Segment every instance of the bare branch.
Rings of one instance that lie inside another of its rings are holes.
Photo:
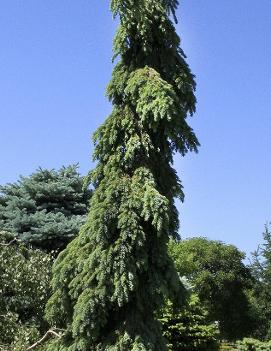
[[[26,351],[30,351],[34,349],[38,346],[42,344],[43,343],[48,340],[48,339],[51,335],[58,338],[60,338],[63,336],[60,334],[56,332],[59,331],[66,331],[62,329],[49,329],[42,338],[32,345],[26,349]]]
[[[5,247],[9,246],[15,242],[22,242],[16,238],[14,238],[14,239],[7,243],[0,243],[0,246],[5,246]]]

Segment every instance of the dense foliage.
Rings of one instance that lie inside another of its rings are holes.
[[[88,174],[86,181],[78,174],[76,166],[62,167],[59,171],[39,169],[29,177],[21,177],[17,183],[0,186],[0,351],[218,351],[271,351],[271,233],[267,225],[264,235],[264,244],[259,247],[250,266],[245,266],[243,253],[233,246],[203,238],[194,238],[178,242],[178,215],[174,199],[184,197],[181,183],[173,167],[173,157],[176,152],[184,156],[189,151],[196,151],[199,144],[194,132],[187,123],[187,117],[195,112],[195,80],[186,62],[173,22],[179,0],[111,0],[111,10],[121,22],[114,41],[114,55],[117,61],[107,93],[113,105],[112,113],[94,135],[96,168]],[[88,189],[89,184],[95,189],[93,195]],[[190,284],[189,290],[184,281]]]
[[[180,310],[175,310],[173,305],[169,301],[163,310],[161,320],[163,327],[163,333],[167,341],[168,351],[174,351],[178,350],[187,351],[212,351],[218,349],[218,343],[219,333],[217,325],[214,323],[209,323],[207,310],[203,307],[197,295],[193,293],[189,298],[188,303]]]
[[[236,349],[239,351],[270,351],[271,349],[271,341],[267,342],[262,342],[258,340],[250,338],[245,338],[241,341],[238,341],[236,344]]]
[[[83,179],[77,171],[77,166],[62,167],[59,171],[40,169],[28,177],[21,177],[18,182],[0,187],[0,230],[8,231],[26,243],[30,243],[34,247],[49,250],[63,249],[69,241],[77,235],[81,226],[85,222],[89,199],[91,194],[89,190],[83,190]]]
[[[268,225],[266,225],[265,230],[263,234],[263,238],[264,242],[253,255],[253,261],[251,267],[252,273],[255,279],[255,283],[251,297],[255,309],[258,314],[258,323],[255,329],[253,335],[261,339],[270,340],[271,338],[271,233]]]
[[[208,240],[204,238],[192,238],[178,243],[170,242],[169,249],[174,260],[178,271],[181,276],[186,276],[195,288],[202,303],[208,310],[211,320],[219,322],[219,327],[222,337],[230,340],[242,337],[248,334],[253,326],[253,317],[247,293],[247,289],[251,287],[252,281],[250,270],[245,265],[243,261],[245,255],[232,245],[227,245],[217,241]]]
[[[1,231],[0,242],[0,284],[1,288],[0,311],[0,351],[22,351],[42,338],[46,333],[48,326],[43,317],[43,310],[49,295],[49,284],[53,255],[38,250],[34,250],[17,241],[12,241],[12,236]],[[222,337],[218,332],[218,326],[211,318],[206,304],[199,299],[198,295],[192,292],[186,304],[179,310],[169,301],[159,314],[159,319],[162,324],[164,337],[166,338],[168,350],[197,351],[201,350],[206,351],[217,350],[217,339]],[[264,342],[246,337],[244,340],[231,344],[222,343],[219,351],[247,351],[270,350],[270,341]],[[48,338],[34,349],[38,351],[46,351],[55,346],[57,351],[59,339],[51,333]],[[180,243],[171,241],[170,250],[178,268],[180,263],[178,252]],[[191,292],[197,287],[192,285],[185,279],[181,279]],[[259,319],[258,329],[263,330],[265,319]],[[255,280],[255,287],[252,292],[258,291],[260,281]],[[270,300],[266,299],[266,293],[261,297],[267,307]],[[264,260],[258,256],[262,269],[265,270]],[[261,304],[257,305],[256,299],[254,299],[255,308],[262,308]],[[202,247],[202,254],[205,255],[206,247]],[[252,270],[255,274],[255,266]],[[253,329],[252,335],[256,334]]]
[[[236,341],[236,343],[232,344],[222,342],[219,349],[219,351],[270,351],[271,349],[271,341],[263,342],[259,340],[251,338],[244,338],[244,339]]]
[[[96,146],[94,154],[98,166],[89,174],[89,181],[96,187],[91,201],[89,217],[79,234],[58,257],[53,269],[53,294],[47,306],[47,317],[50,322],[68,330],[66,336],[52,346],[51,350],[71,351],[78,350],[108,351],[119,350],[144,351],[165,351],[166,347],[159,324],[155,318],[155,312],[162,304],[166,296],[174,297],[180,304],[185,291],[167,251],[167,243],[170,235],[177,235],[178,217],[174,202],[175,197],[183,198],[182,187],[175,171],[172,167],[174,151],[183,155],[190,150],[197,150],[198,142],[193,132],[186,122],[186,117],[195,111],[194,78],[185,61],[178,36],[169,15],[174,13],[177,4],[177,0],[111,0],[111,6],[114,16],[120,16],[120,26],[115,38],[114,50],[119,59],[108,88],[108,95],[113,104],[113,112],[95,134],[94,138]]]
[[[14,351],[16,350],[21,351],[32,342],[47,328],[47,324],[43,318],[45,305],[49,297],[50,291],[50,282],[52,262],[53,262],[52,256],[41,251],[30,249],[16,241],[12,241],[11,236],[3,232],[0,232],[0,292],[1,296],[0,303],[0,345],[6,345],[4,349]]]

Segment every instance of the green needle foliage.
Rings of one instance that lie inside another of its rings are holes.
[[[252,293],[252,302],[257,313],[259,317],[258,325],[254,329],[254,336],[263,340],[271,340],[271,307],[270,303],[271,299],[271,234],[270,225],[266,225],[265,230],[263,234],[264,243],[258,247],[257,251],[253,253],[253,261],[251,267],[252,273],[255,280]]]
[[[192,293],[189,298],[187,305],[180,311],[176,312],[172,306],[172,304],[168,302],[163,310],[161,320],[163,327],[163,331],[168,343],[168,349],[171,351],[218,351],[218,342],[219,332],[217,324],[209,321],[208,318],[208,313],[196,294]]]
[[[62,250],[78,233],[80,228],[85,221],[91,192],[87,189],[83,189],[83,177],[78,174],[77,165],[71,165],[67,167],[63,167],[58,170],[48,170],[39,168],[36,172],[27,177],[20,177],[19,181],[15,183],[0,186],[0,230],[4,230],[9,232],[26,244],[31,244],[31,246],[48,251],[55,250]]]
[[[115,57],[119,59],[107,92],[113,104],[113,112],[94,135],[96,168],[89,174],[88,181],[96,187],[91,201],[88,219],[79,234],[58,257],[53,269],[53,294],[47,305],[47,318],[56,326],[67,329],[66,335],[52,345],[50,350],[73,351],[165,351],[166,347],[159,322],[155,319],[155,313],[162,305],[165,297],[175,298],[179,304],[186,294],[173,264],[167,252],[167,245],[170,235],[178,236],[178,215],[174,203],[175,197],[184,198],[180,180],[172,166],[174,152],[183,154],[190,150],[197,151],[198,141],[185,118],[195,111],[195,83],[180,46],[180,41],[170,17],[177,7],[177,0],[111,0],[111,6],[114,16],[120,16],[120,26],[115,37],[114,46]]]

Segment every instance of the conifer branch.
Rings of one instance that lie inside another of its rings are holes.
[[[178,296],[181,305],[184,291],[176,270],[168,255],[167,244],[170,235],[178,236],[178,212],[173,200],[178,197],[183,198],[182,184],[172,165],[175,152],[185,155],[189,151],[196,151],[199,143],[192,129],[187,123],[186,118],[195,111],[195,82],[180,45],[180,40],[170,17],[171,12],[175,13],[178,0],[110,0],[114,17],[119,15],[120,23],[114,42],[114,58],[119,57],[107,90],[107,95],[114,106],[110,115],[94,134],[95,147],[93,157],[97,164],[86,180],[95,188],[92,198],[88,218],[78,235],[55,261],[52,282],[52,295],[46,307],[47,320],[53,325],[64,319],[72,323],[73,332],[68,342],[64,337],[58,342],[61,351],[77,350],[79,344],[92,351],[112,349],[163,351],[168,350],[154,314],[167,296]],[[55,351],[53,344],[48,350]]]

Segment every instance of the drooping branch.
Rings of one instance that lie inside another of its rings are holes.
[[[167,350],[155,312],[161,308],[166,297],[174,299],[176,304],[183,305],[185,291],[167,250],[167,243],[171,235],[178,236],[178,213],[174,203],[176,197],[183,198],[182,185],[172,164],[174,153],[178,151],[182,154],[197,149],[198,141],[186,121],[187,116],[195,111],[196,99],[194,95],[195,81],[180,47],[180,41],[169,14],[177,5],[177,0],[111,0],[112,13],[120,17],[120,25],[114,40],[114,53],[118,60],[106,93],[113,104],[113,111],[94,134],[95,148],[93,158],[98,163],[87,179],[94,188],[88,217],[78,236],[60,254],[54,263],[52,283],[52,295],[47,304],[46,317],[49,323],[60,326],[65,325],[72,331],[68,337],[56,340],[56,345],[48,345],[48,351],[78,349],[78,345],[87,350],[130,350],[163,351]]]

